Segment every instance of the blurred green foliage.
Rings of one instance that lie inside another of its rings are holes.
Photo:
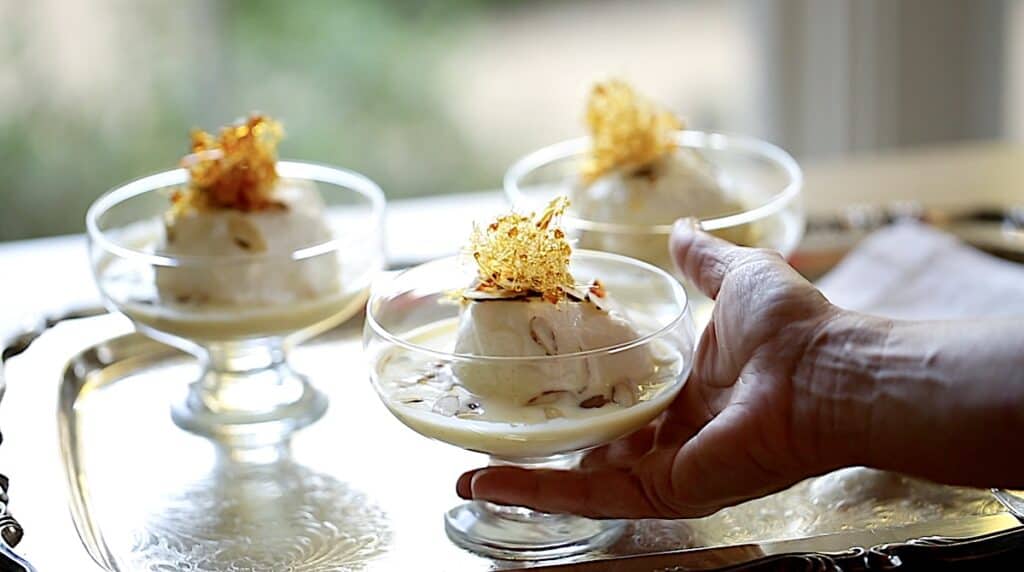
[[[13,89],[0,90],[0,241],[81,231],[87,205],[105,190],[128,180],[173,166],[186,149],[190,127],[212,129],[256,109],[282,119],[288,134],[281,148],[281,156],[345,166],[363,172],[380,183],[390,198],[496,187],[501,173],[482,172],[476,154],[450,118],[437,81],[445,54],[487,3],[483,0],[387,1],[366,0],[282,2],[269,0],[197,1],[180,3],[121,3],[111,50],[104,57],[81,62],[86,77],[109,78],[78,91],[66,89],[38,49],[50,40],[39,36],[46,28],[29,25],[28,12],[14,7],[14,23],[5,23],[6,39],[0,41],[0,71],[16,78]]]

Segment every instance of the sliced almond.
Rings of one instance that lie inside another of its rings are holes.
[[[488,289],[482,290],[470,288],[463,291],[462,296],[466,299],[476,301],[501,300],[524,299],[530,296],[528,293],[516,292],[500,289]]]
[[[608,403],[609,401],[607,397],[603,395],[595,395],[580,402],[579,405],[582,408],[589,409],[594,408],[598,408],[602,407]]]
[[[167,216],[164,220],[165,235],[167,244],[171,244],[175,242],[176,238],[176,231],[175,224],[171,217]]]
[[[565,395],[571,395],[570,392],[562,390],[547,390],[529,399],[526,403],[526,405],[545,405],[555,403]]]
[[[545,350],[546,355],[557,355],[558,351],[557,341],[553,329],[548,320],[540,316],[534,316],[530,319],[529,326],[531,339]]]
[[[598,310],[607,311],[609,306],[608,302],[607,293],[602,283],[598,280],[595,280],[588,288],[586,299],[593,304]]]
[[[588,297],[588,292],[586,288],[576,285],[563,287],[563,288],[567,296],[574,301],[580,302],[581,301],[585,301]]]
[[[636,404],[637,400],[637,395],[635,389],[631,384],[625,383],[618,383],[613,386],[612,399],[615,403],[624,407],[629,407]]]
[[[233,215],[228,220],[228,229],[234,243],[245,251],[256,253],[267,252],[267,244],[265,239],[258,227],[245,217],[240,215]]]
[[[432,412],[448,417],[454,416],[459,412],[460,404],[458,397],[453,395],[449,395],[439,398],[434,404],[432,408]]]
[[[458,418],[468,418],[481,415],[484,413],[484,409],[480,403],[473,401],[468,401],[459,410],[456,415]]]
[[[591,361],[594,358],[588,357],[583,359],[583,368],[584,370],[583,383],[582,387],[578,388],[577,393],[581,394],[586,393],[592,383],[597,383],[599,380],[598,370]]]
[[[545,417],[550,420],[553,419],[564,417],[564,413],[559,409],[555,407],[545,407],[544,409]]]

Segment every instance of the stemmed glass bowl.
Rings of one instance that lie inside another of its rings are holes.
[[[614,346],[564,354],[518,357],[454,353],[461,306],[451,295],[472,282],[476,268],[459,256],[435,260],[375,283],[368,306],[364,343],[373,385],[387,408],[402,422],[422,435],[491,456],[491,463],[529,467],[572,467],[582,452],[637,430],[659,415],[680,391],[691,368],[695,333],[684,290],[674,277],[650,264],[613,254],[578,250],[571,255],[570,271],[579,282],[599,278],[637,329],[637,338]],[[615,539],[623,526],[617,521],[599,521],[474,501],[453,508],[444,516],[448,536],[458,545],[487,556],[506,559],[538,559],[567,556],[594,550]],[[463,383],[467,372],[507,383],[575,375],[600,368],[603,360],[649,351],[657,368],[638,385],[638,397],[630,403],[605,405],[594,409],[565,409],[560,404],[475,395]],[[473,303],[523,303],[486,301]]]
[[[774,249],[788,257],[793,253],[803,235],[805,218],[801,197],[803,178],[801,168],[786,151],[768,142],[751,137],[686,130],[675,133],[678,149],[693,149],[708,161],[719,183],[745,209],[699,220],[701,228],[741,245]],[[543,147],[521,158],[508,169],[504,178],[504,191],[512,205],[524,211],[535,210],[556,195],[569,194],[579,183],[579,168],[591,148],[591,140],[586,136]],[[647,261],[671,272],[677,272],[669,256],[667,245],[673,221],[668,220],[661,224],[642,225],[592,220],[583,217],[570,206],[562,221],[563,226],[576,238],[578,247],[617,253]],[[698,324],[705,324],[710,316],[712,303],[693,288],[687,288],[691,298],[691,309]]]
[[[169,232],[164,223],[171,194],[189,181],[186,169],[175,169],[132,181],[101,196],[88,210],[87,221],[93,275],[109,309],[125,313],[144,334],[195,354],[202,361],[203,374],[172,409],[173,420],[184,429],[236,446],[258,446],[275,443],[324,415],[327,398],[287,364],[288,348],[349,318],[363,307],[373,275],[383,268],[383,220],[385,200],[381,189],[366,177],[347,170],[309,163],[279,161],[276,166],[280,181],[316,190],[323,203],[327,239],[287,251],[278,250],[180,255],[165,252]],[[237,302],[208,301],[162,289],[160,284],[194,285],[199,291],[213,287],[241,293]]]

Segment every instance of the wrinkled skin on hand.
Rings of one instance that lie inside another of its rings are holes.
[[[706,515],[728,505],[779,490],[809,476],[822,473],[854,460],[855,454],[829,441],[837,432],[819,427],[836,419],[836,400],[820,398],[821,393],[803,374],[814,371],[822,335],[843,314],[775,252],[738,247],[679,222],[669,245],[676,263],[692,283],[716,302],[712,319],[700,340],[692,372],[678,398],[655,423],[636,433],[587,453],[578,470],[528,470],[510,467],[493,467],[464,473],[456,487],[461,496],[555,512],[564,512],[599,518],[674,518]],[[833,381],[815,379],[814,384],[834,385]]]

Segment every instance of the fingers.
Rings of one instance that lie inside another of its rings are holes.
[[[719,306],[713,310],[712,319],[702,333],[694,359],[694,366],[689,380],[701,391],[706,403],[710,388],[727,388],[734,384],[748,360],[752,357],[756,347],[744,336],[745,332],[739,331],[727,320],[717,320],[715,315],[730,310]]]
[[[673,468],[673,490],[680,505],[705,505],[726,506],[782,489],[799,480],[779,468],[784,466],[757,444],[764,438],[759,429],[746,414],[742,405],[733,404],[703,428],[697,435],[682,446],[675,457]]]
[[[678,446],[693,437],[718,413],[709,402],[706,388],[691,374],[679,394],[664,414],[662,421],[659,425],[656,440],[657,446],[662,447]]]
[[[727,346],[721,343],[718,333],[720,325],[713,319],[704,330],[694,358],[694,364],[690,375],[679,394],[665,414],[657,439],[658,446],[680,445],[695,435],[727,405],[733,387],[754,351],[754,347],[744,341]]]
[[[491,467],[468,473],[461,478],[457,489],[461,497],[494,502],[500,504],[526,507],[549,513],[566,513],[595,518],[643,518],[667,516],[650,502],[640,479],[629,471],[614,469],[587,471],[531,470],[514,467]]]
[[[794,483],[807,474],[781,469],[787,465],[779,462],[757,444],[764,438],[742,405],[725,409],[679,449],[657,449],[634,462],[630,467],[615,468],[610,466],[591,470],[543,470],[501,466],[480,469],[466,473],[458,480],[457,491],[461,498],[494,502],[499,504],[526,507],[545,512],[574,514],[594,518],[671,518],[703,516],[723,507],[779,490]]]
[[[585,469],[616,468],[629,468],[650,451],[654,443],[657,427],[656,423],[652,423],[639,430],[627,436],[600,447],[595,448],[584,456],[580,463],[580,468]]]
[[[726,241],[697,229],[691,221],[681,219],[674,225],[669,244],[670,252],[677,266],[690,282],[710,298],[716,297],[726,274],[735,261],[747,256],[748,249],[736,246]]]
[[[695,354],[693,367],[688,383],[693,386],[690,390],[699,391],[704,402],[713,413],[717,413],[724,404],[719,402],[714,398],[724,390],[732,387],[755,352],[761,341],[758,336],[753,336],[745,320],[720,319],[718,314],[724,314],[737,309],[717,304],[713,311],[712,319],[703,332]]]

